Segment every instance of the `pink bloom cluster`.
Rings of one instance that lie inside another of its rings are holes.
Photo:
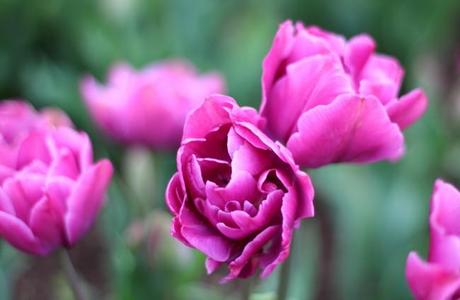
[[[99,85],[94,78],[88,76],[81,82],[81,92],[88,108],[97,125],[108,135],[118,141],[132,145],[142,145],[157,150],[176,150],[179,146],[185,117],[189,111],[199,106],[207,96],[213,93],[223,93],[226,85],[220,75],[213,73],[202,75],[198,75],[193,66],[181,61],[167,61],[149,66],[139,72],[124,64],[115,65],[108,75],[108,83],[104,86]]]
[[[423,261],[414,251],[410,253],[407,260],[406,275],[409,285],[416,300],[451,300],[460,298],[460,193],[455,187],[438,179],[434,187],[434,191],[431,200],[431,205],[429,222],[430,228],[430,239],[429,252],[427,261]]]
[[[166,201],[173,215],[172,235],[185,244],[201,251],[207,256],[206,266],[209,274],[222,265],[228,265],[229,273],[223,281],[250,276],[261,268],[263,277],[268,276],[289,254],[293,231],[302,219],[314,216],[313,187],[307,174],[300,171],[298,166],[319,167],[336,162],[373,162],[385,159],[396,160],[405,152],[402,131],[416,121],[426,109],[427,100],[422,90],[416,90],[398,98],[403,71],[396,59],[375,53],[375,43],[369,36],[361,35],[347,41],[342,37],[315,27],[305,27],[299,23],[294,25],[289,21],[282,24],[264,61],[262,82],[263,98],[260,115],[250,108],[240,108],[231,97],[212,95],[199,107],[191,112],[185,122],[181,146],[177,155],[178,172],[172,178],[166,191]]]
[[[306,27],[302,24],[287,21],[280,26],[274,40],[272,47],[264,60],[262,83],[263,100],[260,113],[267,118],[268,130],[274,138],[283,142],[292,153],[296,162],[302,166],[313,168],[340,162],[370,163],[384,159],[393,160],[400,158],[404,151],[404,143],[402,131],[420,118],[427,106],[426,96],[419,88],[398,98],[404,71],[395,58],[375,53],[375,43],[372,38],[366,35],[358,35],[347,41],[341,36],[323,30],[317,27]]]
[[[22,101],[1,101],[0,107],[0,236],[19,249],[32,254],[44,255],[61,246],[69,247],[75,244],[89,228],[101,207],[105,193],[112,174],[111,162],[105,160],[95,163],[93,161],[91,142],[85,133],[78,132],[71,128],[72,124],[65,114],[57,110],[45,110],[38,112]]]
[[[288,257],[294,228],[298,226],[301,219],[313,216],[313,187],[307,174],[301,172],[287,149],[267,137],[260,129],[261,120],[256,111],[246,107],[240,108],[231,97],[215,95],[211,97],[200,107],[190,114],[185,124],[182,143],[177,156],[178,171],[170,181],[166,195],[167,203],[174,216],[172,231],[173,236],[187,245],[198,249],[207,255],[206,266],[209,274],[223,264],[228,264],[230,271],[224,281],[240,277],[247,277],[255,273],[259,267],[263,269],[262,277],[268,276],[276,266]]]

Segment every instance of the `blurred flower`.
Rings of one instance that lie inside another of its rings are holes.
[[[126,64],[120,64],[113,67],[108,76],[108,82],[106,86],[99,85],[93,77],[86,77],[81,83],[81,92],[91,114],[95,121],[104,132],[122,143],[142,145],[158,150],[176,150],[180,143],[184,121],[188,112],[200,105],[209,94],[224,92],[224,82],[220,75],[213,73],[202,75],[198,75],[193,66],[181,61],[167,61],[162,63],[152,65],[140,71],[136,71]]]
[[[44,109],[38,113],[28,104],[22,101],[8,100],[3,100],[0,104],[0,184],[7,177],[12,175],[15,171],[16,163],[18,159],[18,148],[20,144],[28,135],[32,131],[43,129],[52,126],[64,126],[71,127],[72,124],[69,118],[61,111],[54,109]]]
[[[259,128],[262,120],[252,108],[240,108],[231,97],[216,95],[211,97],[201,106],[190,114],[185,124],[182,143],[177,156],[178,171],[172,178],[167,188],[166,197],[167,204],[174,215],[172,230],[173,236],[185,244],[201,251],[207,256],[206,265],[208,273],[213,273],[221,264],[228,264],[229,273],[222,281],[228,281],[238,277],[244,278],[253,275],[259,268],[263,269],[261,276],[266,278],[274,268],[288,257],[294,228],[298,226],[301,219],[310,217],[314,215],[313,202],[314,190],[308,175],[300,171],[288,150],[281,145],[272,141]]]
[[[103,203],[103,197],[112,175],[112,166],[108,160],[103,160],[95,164],[93,162],[91,143],[87,135],[68,127],[71,123],[64,113],[57,110],[45,110],[38,112],[28,105],[19,101],[0,102],[0,150],[2,154],[0,160],[0,236],[19,249],[32,254],[45,255],[60,246],[69,247],[75,244],[89,228]]]
[[[430,224],[430,245],[428,261],[424,262],[414,251],[410,253],[407,260],[406,272],[406,276],[415,299],[420,300],[442,300],[459,299],[460,293],[460,192],[453,186],[438,179],[435,184],[434,190],[431,201]]]
[[[146,218],[134,220],[128,227],[125,233],[125,237],[127,244],[131,247],[144,249],[153,267],[160,263],[164,263],[171,267],[179,268],[181,272],[186,272],[193,264],[193,254],[191,249],[181,244],[175,243],[170,237],[170,215],[160,210],[153,210]]]
[[[372,38],[366,35],[358,35],[347,41],[341,36],[324,31],[317,27],[305,27],[300,22],[293,25],[291,21],[287,21],[280,26],[271,49],[264,59],[262,83],[263,101],[260,112],[266,118],[269,131],[274,137],[287,145],[297,163],[307,167],[318,167],[332,163],[344,162],[367,163],[384,159],[395,160],[401,157],[404,151],[404,142],[401,131],[419,119],[427,107],[426,95],[419,88],[397,99],[404,71],[396,59],[375,53],[375,43]]]

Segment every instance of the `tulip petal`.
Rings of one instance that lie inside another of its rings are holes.
[[[345,65],[348,66],[353,77],[357,79],[368,60],[374,52],[376,47],[375,41],[368,35],[363,34],[355,36],[348,41],[345,52]]]
[[[369,59],[361,73],[359,91],[362,96],[375,95],[384,105],[395,99],[398,95],[404,73],[404,70],[396,59],[392,57],[379,54],[374,54]]]
[[[263,116],[267,117],[269,130],[279,139],[283,142],[287,140],[295,128],[296,121],[302,113],[317,105],[328,104],[339,95],[353,92],[353,86],[349,76],[345,73],[339,60],[333,55],[317,55],[308,57],[287,66],[287,74],[274,85],[264,108],[261,112]]]
[[[297,170],[296,174],[298,179],[298,184],[294,185],[298,194],[297,199],[298,199],[298,203],[296,219],[301,219],[306,218],[313,217],[315,212],[313,202],[314,194],[314,188],[310,178],[306,173]]]
[[[198,108],[190,113],[184,126],[183,133],[183,140],[189,139],[204,138],[209,132],[223,124],[228,123],[230,119],[229,112],[232,108],[235,102],[231,97],[220,95],[215,95],[211,98],[212,101],[207,100]]]
[[[266,245],[280,230],[280,225],[275,225],[266,228],[260,233],[251,241],[247,244],[245,246],[241,254],[229,264],[230,273],[224,278],[223,278],[221,282],[227,282],[239,276],[244,267],[260,252],[264,245]]]
[[[28,253],[40,255],[44,255],[48,253],[49,249],[41,248],[32,232],[28,226],[22,221],[14,216],[13,216],[2,211],[0,211],[0,237],[1,237],[17,248]]]
[[[343,162],[368,163],[384,159],[397,160],[404,152],[403,136],[398,126],[390,121],[381,103],[374,97],[369,97],[365,99],[352,95],[343,95],[331,104],[323,106],[318,106],[304,113],[297,124],[299,131],[292,135],[287,144],[288,148],[292,153],[297,163],[303,166],[313,168],[332,163]]]
[[[40,160],[43,162],[48,164],[51,160],[51,157],[48,148],[46,144],[46,139],[43,133],[37,132],[31,132],[27,137],[21,144],[18,150],[17,159],[17,168],[20,169],[29,164],[34,160]]]
[[[48,249],[51,250],[62,244],[66,244],[64,231],[62,214],[60,214],[59,208],[55,208],[52,201],[47,197],[43,197],[33,208],[31,211],[30,216],[29,226],[36,238],[40,240],[41,244]]]
[[[15,209],[10,199],[3,189],[0,189],[0,211],[9,214],[13,216],[17,216],[16,215]]]
[[[222,262],[219,262],[212,259],[208,257],[207,256],[205,263],[206,268],[207,272],[208,276],[209,275],[215,272],[222,264]]]
[[[451,300],[453,295],[460,290],[460,271],[456,269],[447,270],[439,265],[429,263],[422,261],[416,253],[411,252],[407,258],[406,269],[406,277],[415,299],[426,300]]]
[[[296,216],[297,205],[300,200],[295,192],[291,191],[285,193],[283,197],[281,210],[282,218],[281,238],[279,241],[280,244],[275,246],[275,249],[277,249],[276,254],[272,256],[273,260],[271,262],[265,261],[264,263],[266,265],[261,274],[261,278],[265,278],[269,276],[277,266],[286,260],[290,253],[290,248],[292,240],[293,231],[297,221]]]
[[[434,190],[431,202],[431,208],[430,223],[431,229],[438,233],[446,235],[455,235],[460,236],[460,220],[458,216],[460,215],[460,192],[452,185],[443,181],[438,179],[435,183]]]
[[[180,177],[177,171],[170,180],[166,189],[166,203],[170,211],[175,214],[179,213],[181,207],[184,200],[184,197],[182,187],[180,181]]]
[[[272,87],[275,81],[280,68],[283,69],[283,60],[287,59],[288,55],[289,55],[295,40],[294,36],[295,30],[292,21],[288,20],[281,24],[273,40],[272,47],[263,60],[262,89],[263,98],[262,101],[261,111],[264,111],[268,100],[269,95],[268,94]]]
[[[180,217],[180,226],[181,224],[180,232],[183,238],[191,245],[204,253],[213,260],[220,262],[224,262],[228,260],[231,254],[232,244],[229,240],[220,235],[216,230],[211,227],[193,213],[190,209],[185,206],[181,211]]]
[[[81,176],[77,182],[68,200],[68,210],[65,219],[66,234],[69,245],[74,245],[77,241],[89,228],[100,209],[104,201],[104,195],[110,182],[113,170],[111,163],[107,160],[102,160],[84,173]]]
[[[388,104],[387,108],[388,114],[393,123],[397,123],[402,131],[414,123],[423,115],[427,108],[428,104],[428,100],[424,92],[420,89],[416,89],[405,95],[400,98],[399,101],[395,101]]]

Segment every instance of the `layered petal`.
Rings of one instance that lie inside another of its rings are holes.
[[[388,104],[387,108],[388,114],[391,120],[399,126],[401,130],[403,130],[410,126],[418,120],[423,115],[426,110],[428,105],[428,101],[427,97],[421,89],[417,89],[407,94],[402,96],[398,101],[394,101]]]
[[[83,79],[80,86],[80,90],[92,117],[102,130],[113,139],[128,145],[139,145],[151,148],[155,150],[170,150],[177,149],[182,135],[183,124],[188,113],[202,103],[210,94],[225,92],[225,82],[218,73],[211,73],[202,75],[198,74],[193,66],[186,61],[176,60],[169,60],[150,65],[141,70],[135,70],[127,64],[117,64],[109,71],[107,85],[99,85],[94,78],[88,76]]]
[[[359,78],[359,93],[364,96],[372,95],[376,97],[384,104],[388,103],[392,100],[396,99],[398,95],[404,73],[403,69],[399,63],[395,58],[383,55],[376,54],[372,55],[364,67]]]
[[[402,135],[393,125],[399,126],[399,131],[404,130],[420,118],[426,110],[427,100],[423,92],[418,89],[398,99],[404,71],[396,58],[375,53],[376,43],[368,34],[360,34],[347,41],[344,37],[315,26],[305,26],[299,22],[294,25],[291,21],[287,21],[280,26],[272,45],[264,60],[262,74],[262,102],[259,113],[267,119],[267,129],[272,138],[288,145],[289,150],[293,151],[296,162],[304,166],[317,167],[332,163],[345,163],[349,162],[370,163],[382,160],[395,160],[403,154],[403,142]],[[345,97],[361,97],[372,103],[377,100],[384,109],[376,108],[377,104],[365,105],[363,109],[354,104],[345,109],[342,102]],[[362,138],[362,142],[354,145],[357,140],[348,138],[356,132],[367,136]],[[336,113],[339,107],[351,115]],[[322,141],[321,145],[310,143],[314,138],[315,142]],[[359,125],[362,120],[366,120],[366,126]],[[372,113],[372,117],[363,117],[367,113]],[[371,139],[368,135],[377,135],[376,139]],[[365,133],[367,129],[373,131]],[[355,120],[357,113],[359,118]],[[377,117],[374,123],[373,117]],[[376,141],[381,138],[381,142]]]
[[[210,274],[223,264],[229,268],[229,274],[222,281],[251,276],[261,268],[265,277],[288,256],[293,231],[302,219],[313,216],[313,189],[308,175],[300,171],[288,149],[270,139],[262,130],[263,123],[255,111],[249,108],[240,108],[231,97],[215,95],[209,98],[187,118],[181,147],[177,153],[178,172],[171,179],[166,192],[166,203],[174,216],[172,221],[171,232],[174,237],[186,245],[198,249],[206,255],[206,269]]]
[[[274,85],[269,96],[270,101],[268,101],[261,112],[268,120],[268,124],[269,129],[275,137],[283,142],[285,142],[293,132],[296,122],[302,113],[318,105],[331,103],[338,95],[346,93],[351,93],[353,89],[351,80],[343,71],[340,63],[335,56],[316,55],[301,60],[288,66],[286,75]]]
[[[406,268],[406,275],[410,288],[416,300],[446,300],[457,299],[460,295],[460,225],[458,217],[460,210],[460,192],[452,185],[438,179],[435,183],[433,194],[431,200],[430,223],[430,240],[428,260],[425,263],[416,253],[412,252],[408,256]]]
[[[7,213],[0,211],[0,236],[13,246],[25,252],[40,255],[44,255],[48,253],[50,249],[42,247],[39,242],[35,237],[33,233],[29,227],[23,221],[16,217]]]
[[[111,165],[107,160],[95,165],[93,163],[91,142],[86,134],[73,130],[71,121],[64,112],[53,108],[46,108],[39,113],[25,103],[12,101],[0,104],[0,148],[7,159],[0,161],[0,236],[17,248],[30,254],[45,255],[62,246],[68,247],[76,243],[95,218],[112,173]]]
[[[398,126],[390,121],[381,103],[374,97],[363,98],[353,95],[343,95],[331,104],[319,106],[304,113],[300,118],[297,125],[298,131],[292,135],[287,144],[287,148],[291,151],[296,162],[305,167],[319,167],[327,164],[345,161],[360,163],[368,163],[384,159],[393,160],[398,159],[403,153],[403,136]]]
[[[113,168],[111,164],[108,160],[102,160],[91,169],[82,175],[77,182],[67,202],[67,212],[65,216],[65,229],[67,240],[70,245],[74,245],[79,238],[88,230],[93,221],[103,204],[104,200],[104,195],[110,182],[113,171]]]
[[[408,257],[406,267],[406,277],[415,299],[420,300],[449,300],[454,299],[453,296],[460,291],[460,271],[457,269],[446,269],[439,265],[422,261],[416,253],[412,252]]]

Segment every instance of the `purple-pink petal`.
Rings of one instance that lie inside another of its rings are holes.
[[[373,97],[363,98],[353,95],[342,95],[334,102],[328,105],[318,106],[304,113],[298,121],[298,132],[292,135],[287,144],[288,149],[292,152],[295,161],[301,165],[313,168],[342,161],[347,161],[359,163],[368,163],[384,159],[391,160],[396,160],[403,154],[404,148],[402,134],[398,126],[390,121],[381,103]]]
[[[419,89],[416,89],[403,96],[397,101],[390,102],[387,107],[388,114],[392,122],[396,123],[403,130],[410,126],[418,120],[423,115],[426,110],[428,105],[428,101],[427,97],[423,91]]]
[[[80,177],[75,186],[68,200],[68,209],[65,218],[66,235],[70,246],[73,245],[89,228],[92,223],[95,216],[98,213],[104,202],[104,195],[110,182],[113,171],[113,168],[111,164],[108,160],[102,160]]]

